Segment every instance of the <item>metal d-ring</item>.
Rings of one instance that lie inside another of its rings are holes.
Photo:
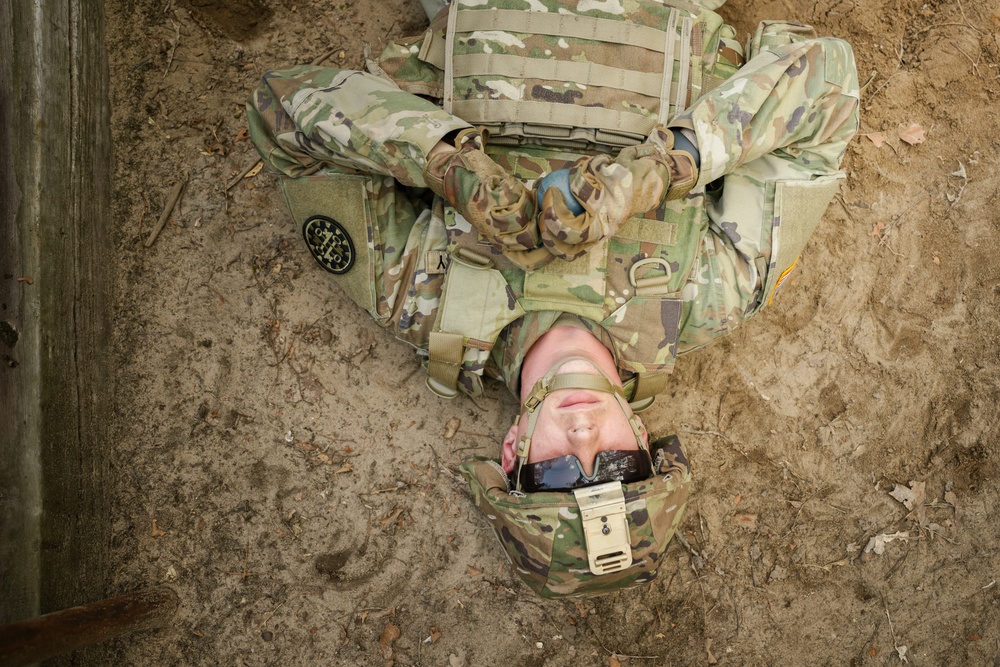
[[[664,259],[657,257],[653,257],[640,260],[634,263],[629,271],[629,283],[638,290],[644,288],[666,287],[669,282],[673,272],[668,262]],[[659,275],[651,277],[637,279],[636,274],[637,270],[645,266],[658,265],[664,270],[666,275]]]

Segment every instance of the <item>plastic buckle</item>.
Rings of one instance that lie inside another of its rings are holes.
[[[633,563],[628,523],[626,516],[624,494],[621,482],[616,481],[573,490],[573,493],[580,508],[590,569],[593,574],[600,575],[620,571],[629,567]]]
[[[439,397],[445,399],[455,399],[459,394],[459,390],[456,388],[451,388],[447,387],[442,383],[429,376],[426,379],[426,385],[430,391]]]

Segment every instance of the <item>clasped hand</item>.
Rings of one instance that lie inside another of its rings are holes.
[[[647,212],[664,200],[683,197],[697,181],[697,166],[690,153],[674,149],[673,132],[658,125],[645,143],[623,149],[615,158],[605,154],[580,158],[568,168],[554,171],[538,180],[535,192],[494,162],[482,149],[482,137],[473,129],[463,131],[456,139],[454,150],[436,151],[429,156],[424,173],[428,186],[447,200],[482,234],[509,259],[526,270],[540,268],[556,257],[572,260],[586,253],[594,244],[613,235],[629,217]]]

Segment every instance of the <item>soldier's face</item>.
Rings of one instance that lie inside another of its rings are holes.
[[[611,394],[583,389],[562,389],[549,394],[538,409],[539,414],[531,439],[528,462],[533,463],[567,455],[574,455],[579,459],[586,475],[592,474],[596,455],[602,450],[638,450],[638,444],[629,424],[628,417]],[[527,417],[523,413],[519,420],[509,431],[503,442],[502,465],[507,472],[513,471],[518,441],[526,433]]]

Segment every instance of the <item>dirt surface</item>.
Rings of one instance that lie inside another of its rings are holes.
[[[854,43],[864,89],[862,131],[845,158],[848,180],[777,303],[736,335],[681,360],[665,399],[647,414],[652,433],[678,432],[687,444],[697,479],[696,494],[658,582],[648,588],[577,601],[541,601],[519,583],[454,471],[465,455],[493,453],[516,405],[497,385],[480,399],[443,402],[427,392],[417,359],[338,293],[307,253],[281,201],[274,177],[259,173],[226,185],[256,158],[246,134],[242,104],[264,71],[327,56],[330,65],[359,68],[366,42],[377,52],[388,38],[421,31],[426,21],[417,0],[124,0],[107,4],[116,166],[116,267],[113,586],[118,593],[165,581],[179,592],[183,607],[171,628],[115,645],[119,664],[144,665],[839,665],[995,665],[1000,652],[1000,527],[997,523],[998,351],[998,95],[1000,14],[994,4],[918,0],[731,2],[722,13],[745,34],[767,18],[798,19]],[[144,244],[176,180],[188,182],[177,207],[152,247]]]

